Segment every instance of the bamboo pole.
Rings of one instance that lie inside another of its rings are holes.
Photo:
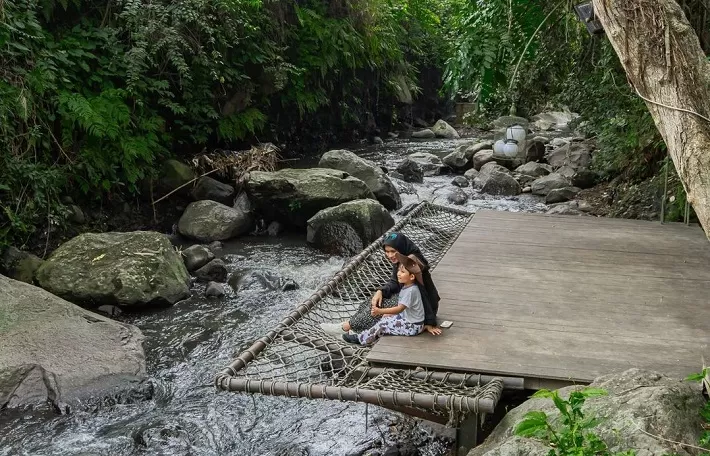
[[[502,382],[500,388],[492,391],[495,397],[480,397],[472,398],[460,396],[415,393],[339,387],[299,383],[293,382],[258,381],[225,376],[217,376],[216,381],[218,388],[228,391],[233,391],[299,398],[320,399],[363,402],[382,406],[413,407],[419,407],[427,409],[451,410],[469,413],[493,413],[502,391]]]

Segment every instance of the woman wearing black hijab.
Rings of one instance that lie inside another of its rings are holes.
[[[391,297],[399,293],[401,287],[397,279],[397,271],[399,267],[397,260],[397,253],[407,256],[413,254],[422,262],[425,267],[422,274],[423,278],[423,285],[421,293],[425,311],[424,329],[432,334],[437,335],[441,334],[441,329],[437,326],[436,319],[440,297],[431,277],[427,261],[419,249],[405,234],[394,232],[387,235],[383,242],[383,249],[386,257],[392,264],[392,273],[387,283],[377,289],[368,306],[364,304],[356,312],[350,320],[342,323],[322,323],[321,328],[327,333],[337,335],[350,331],[361,332],[372,327],[379,318],[371,315],[371,308],[376,307],[381,307],[383,300]]]

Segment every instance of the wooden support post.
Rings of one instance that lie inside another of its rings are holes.
[[[456,456],[466,456],[470,450],[477,446],[477,439],[479,423],[479,414],[471,413],[459,426],[456,431]]]

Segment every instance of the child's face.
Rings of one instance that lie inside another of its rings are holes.
[[[398,282],[402,284],[408,284],[406,285],[413,283],[415,279],[415,276],[405,269],[405,268],[401,263],[400,265],[397,274]]]
[[[397,252],[398,251],[389,246],[385,246],[384,249],[385,254],[389,261],[393,263],[393,264],[397,262],[396,256]]]

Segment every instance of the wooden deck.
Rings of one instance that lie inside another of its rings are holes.
[[[523,377],[527,388],[554,387],[571,383],[587,383],[602,374],[638,367],[678,376],[700,371],[703,357],[710,364],[710,244],[700,228],[676,224],[590,217],[567,217],[488,211],[479,211],[433,272],[433,278],[442,296],[438,319],[454,321],[454,325],[441,336],[385,337],[376,344],[367,359],[373,364],[419,366],[435,369]]]

